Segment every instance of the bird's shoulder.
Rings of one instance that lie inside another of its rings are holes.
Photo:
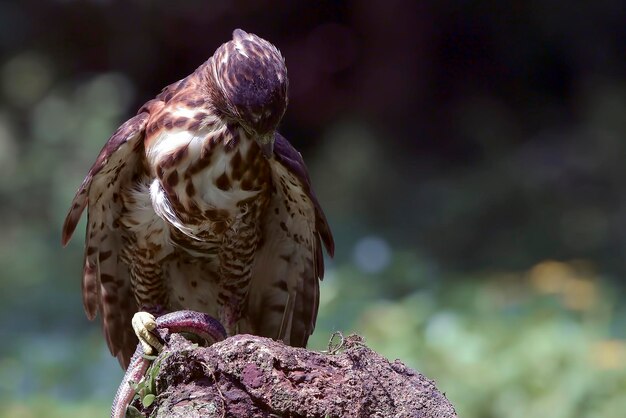
[[[149,113],[149,119],[145,127],[146,142],[150,143],[152,138],[159,135],[164,131],[183,130],[194,132],[200,129],[210,117],[211,112],[206,92],[201,87],[199,78],[195,73],[167,86],[153,99],[147,102],[139,109],[139,113]]]

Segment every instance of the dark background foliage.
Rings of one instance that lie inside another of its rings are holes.
[[[0,314],[0,394],[11,416],[104,414],[121,372],[109,357],[98,329],[84,318],[80,301],[81,233],[64,251],[59,244],[60,226],[74,192],[101,147],[115,127],[164,86],[190,73],[239,27],[270,40],[284,52],[290,76],[290,104],[280,131],[303,153],[339,244],[322,288],[322,306],[311,348],[322,349],[331,330],[358,331],[382,354],[400,358],[434,378],[465,417],[555,416],[620,416],[626,406],[620,395],[626,387],[625,309],[622,303],[626,222],[623,157],[626,153],[626,7],[620,1],[362,1],[268,2],[246,1],[26,1],[0,2]]]

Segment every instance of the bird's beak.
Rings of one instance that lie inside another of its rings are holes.
[[[271,159],[273,155],[274,141],[273,135],[267,137],[261,138],[258,142],[259,145],[263,154],[267,159]]]

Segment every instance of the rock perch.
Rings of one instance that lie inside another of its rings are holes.
[[[391,362],[365,346],[359,336],[340,337],[341,342],[323,353],[288,346],[270,339],[248,335],[237,335],[206,348],[197,347],[180,335],[172,334],[165,348],[152,364],[158,371],[153,372],[155,396],[146,408],[138,398],[131,404],[146,416],[167,417],[391,417],[450,418],[457,417],[454,408],[432,381],[406,366],[398,360]]]

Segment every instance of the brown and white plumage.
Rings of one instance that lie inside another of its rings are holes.
[[[88,214],[83,277],[83,302],[89,320],[100,314],[109,348],[125,368],[138,342],[129,323],[134,313],[141,309],[198,310],[219,317],[229,333],[247,332],[284,340],[289,345],[304,346],[314,327],[319,302],[319,282],[323,275],[322,243],[332,256],[334,244],[328,224],[312,189],[304,162],[298,152],[275,130],[287,106],[287,74],[282,56],[272,44],[256,36],[236,29],[233,40],[221,46],[212,57],[188,77],[169,86],[140,109],[137,115],[121,126],[107,142],[77,193],[63,227],[63,244],[67,244],[86,206]]]

